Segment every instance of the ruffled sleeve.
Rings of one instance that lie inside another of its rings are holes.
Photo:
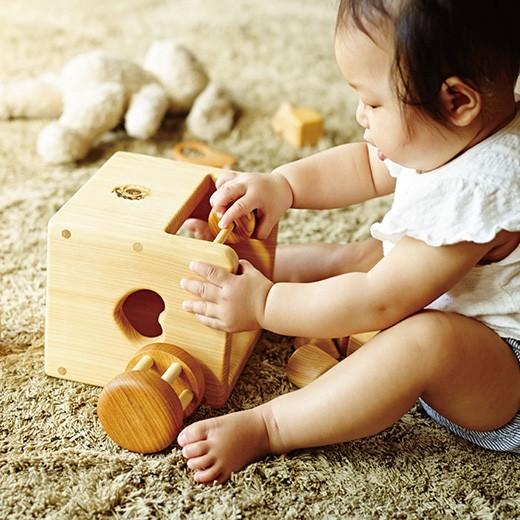
[[[451,177],[440,172],[420,174],[405,170],[399,173],[392,207],[380,223],[372,224],[371,235],[378,239],[395,243],[405,235],[418,239],[432,246],[448,245],[464,241],[483,243],[491,241],[500,230],[520,231],[520,171],[509,179],[502,177],[501,182],[479,182],[467,177]]]
[[[464,241],[483,243],[490,242],[500,230],[520,231],[520,104],[518,104],[516,115],[509,124],[438,169],[424,173],[401,166],[386,159],[385,163],[391,175],[397,179],[392,207],[380,223],[373,224],[370,231],[374,237],[383,241],[385,252],[402,237],[406,235],[420,240],[432,246],[448,245]]]

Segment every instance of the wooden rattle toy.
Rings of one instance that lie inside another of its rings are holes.
[[[131,358],[124,373],[111,380],[104,388],[99,399],[97,409],[100,421],[107,434],[120,446],[133,452],[150,453],[160,451],[172,444],[182,427],[184,417],[189,416],[200,403],[204,395],[205,383],[203,372],[198,362],[183,350],[165,343],[150,344],[139,350],[135,356]]]
[[[203,400],[209,407],[220,407],[225,404],[260,334],[260,330],[231,334],[204,326],[193,315],[181,310],[186,293],[180,286],[180,279],[195,276],[189,269],[190,261],[203,261],[236,273],[240,258],[247,259],[267,277],[272,277],[277,229],[265,241],[253,238],[254,216],[246,216],[213,242],[184,236],[176,232],[188,218],[211,220],[209,198],[215,190],[215,179],[223,171],[215,168],[119,151],[105,163],[51,219],[48,227],[47,292],[45,348],[45,372],[51,376],[107,387],[100,400],[99,415],[110,436],[127,449],[146,452],[164,449],[174,438],[183,418]]]
[[[229,168],[237,162],[233,156],[212,149],[201,141],[191,140],[177,143],[173,148],[173,155],[175,159],[201,165],[211,166],[219,168]]]

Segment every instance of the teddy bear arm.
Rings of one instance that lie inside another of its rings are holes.
[[[125,90],[121,84],[114,82],[107,82],[88,86],[84,89],[65,92],[64,101],[64,109],[59,121],[64,126],[75,130],[94,140],[103,133],[112,129],[120,123],[123,117],[125,102]]]
[[[159,128],[169,105],[169,99],[164,89],[159,84],[147,84],[135,93],[131,97],[125,117],[125,129],[130,136],[141,139],[147,139],[153,136]]]

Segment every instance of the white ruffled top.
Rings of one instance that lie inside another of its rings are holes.
[[[490,242],[500,230],[520,231],[520,104],[517,104],[516,116],[509,124],[442,167],[425,173],[420,173],[413,169],[403,167],[387,159],[385,163],[391,175],[396,178],[396,186],[392,206],[381,222],[371,225],[371,235],[382,241],[385,256],[404,235],[418,239],[432,246],[441,246],[466,241],[481,243]],[[502,261],[484,265],[476,265],[458,284],[427,307],[452,311],[479,319],[503,337],[520,338],[520,246]]]

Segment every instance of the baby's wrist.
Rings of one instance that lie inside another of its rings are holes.
[[[260,306],[259,310],[257,314],[257,321],[259,328],[269,330],[268,326],[267,313],[267,307],[269,295],[271,291],[275,284],[269,280],[269,281],[263,302]]]
[[[284,201],[284,206],[288,209],[292,207],[294,202],[294,194],[293,189],[290,182],[288,178],[284,173],[285,165],[279,167],[272,171],[271,175],[277,178],[282,189],[281,194]]]

